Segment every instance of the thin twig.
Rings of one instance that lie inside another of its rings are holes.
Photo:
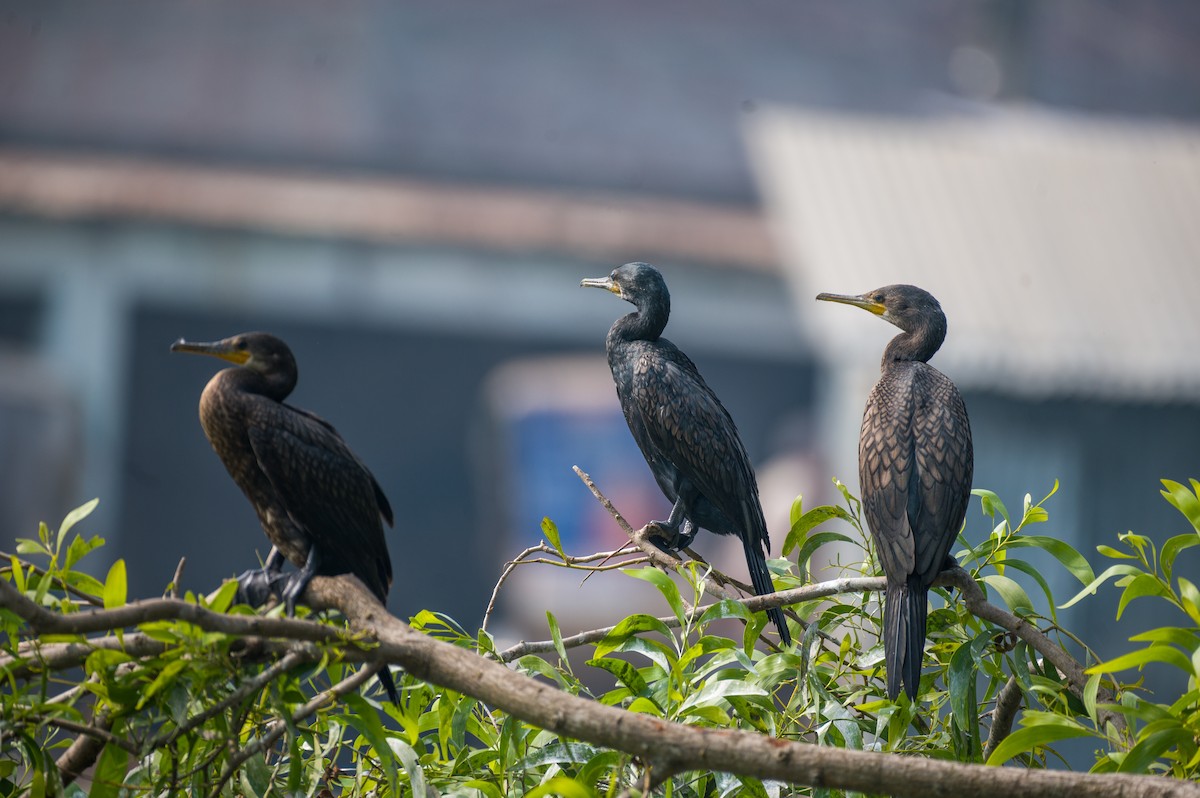
[[[320,653],[313,645],[301,645],[295,647],[275,663],[247,681],[231,694],[219,702],[192,716],[169,732],[159,734],[147,747],[151,750],[170,745],[181,736],[196,728],[227,709],[259,691],[272,681],[289,670],[302,664],[320,659]]]
[[[626,550],[625,546],[611,552],[599,552],[587,555],[575,556],[569,555],[547,545],[545,541],[540,541],[537,545],[525,549],[512,560],[506,562],[501,574],[493,590],[481,624],[481,630],[485,631],[495,609],[500,589],[512,573],[518,566],[528,564],[544,564],[559,567],[593,572],[611,570],[643,562],[646,558],[638,558],[607,566],[603,565],[610,559]],[[554,560],[543,558],[531,560],[525,558],[538,553],[556,554],[560,559]],[[588,566],[583,564],[601,559],[601,566]]]
[[[178,563],[171,581],[170,588],[169,597],[177,600],[179,591],[179,586],[182,579],[182,575],[186,564],[186,557],[181,557]]]
[[[577,466],[573,466],[574,471],[584,483],[595,497],[643,553],[651,563],[665,570],[673,570],[683,565],[683,560],[665,552],[651,541],[650,524],[635,530],[623,517],[608,498],[601,492],[589,475]],[[708,577],[702,583],[704,592],[719,599],[741,600],[741,596],[725,588],[724,585],[741,584],[704,562],[707,567]],[[826,643],[836,646],[840,643],[822,629],[817,631]],[[793,612],[789,612],[790,617],[794,618],[803,628],[807,629],[808,623]],[[685,549],[694,560],[705,562],[689,549]],[[745,593],[753,595],[753,590],[743,584],[742,589]],[[778,648],[775,642],[764,638],[771,647]]]
[[[60,717],[49,717],[43,719],[45,723],[74,733],[93,737],[107,744],[115,745],[133,754],[139,753],[137,747],[130,741],[112,734],[109,730],[92,725],[79,723]]]
[[[481,631],[485,631],[495,608],[499,592],[502,586],[521,561],[527,556],[537,552],[545,551],[547,548],[544,542],[540,542],[537,546],[531,547],[524,550],[514,559],[506,563],[494,588],[484,614],[481,626]]]
[[[0,606],[9,609],[26,621],[35,634],[84,634],[125,628],[157,620],[185,620],[210,631],[249,636],[289,638],[295,640],[329,643],[348,640],[349,634],[342,630],[309,620],[251,615],[225,615],[182,600],[165,598],[136,601],[121,607],[108,610],[89,610],[62,615],[42,607],[30,600],[6,580],[0,580]]]
[[[297,710],[290,718],[291,725],[296,725],[340,697],[356,690],[376,673],[376,668],[364,667],[335,685],[320,693]],[[210,798],[218,798],[223,786],[232,776],[240,766],[253,756],[271,747],[287,730],[289,723],[283,720],[278,720],[273,723],[265,734],[232,756],[210,793]]]

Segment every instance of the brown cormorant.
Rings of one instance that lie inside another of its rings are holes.
[[[265,602],[271,590],[279,590],[290,616],[313,575],[355,574],[384,604],[392,581],[392,568],[382,522],[393,523],[393,512],[377,481],[329,423],[315,414],[284,403],[296,385],[298,373],[293,353],[281,339],[263,332],[249,332],[211,343],[175,342],[170,351],[210,355],[236,364],[215,374],[205,388],[200,399],[200,420],[207,439],[253,507],[272,546],[263,569],[245,572],[239,579],[242,598],[256,605]],[[394,703],[398,696],[386,665],[378,674]],[[286,580],[281,573],[285,558],[300,570]]]
[[[867,310],[903,330],[886,346],[881,363],[882,375],[868,397],[860,435],[859,464],[862,506],[887,580],[883,627],[888,697],[896,699],[902,682],[910,700],[917,698],[926,632],[927,592],[940,571],[958,565],[948,552],[963,524],[973,476],[973,451],[971,431],[963,398],[951,380],[927,363],[944,341],[948,324],[938,301],[926,291],[911,285],[890,285],[856,296],[821,293],[816,299],[849,304]]]
[[[633,304],[637,310],[616,320],[606,338],[607,355],[622,409],[632,434],[642,452],[659,487],[673,504],[668,520],[651,522],[672,536],[665,546],[676,550],[688,546],[700,527],[722,535],[735,535],[741,538],[754,591],[761,596],[774,591],[764,552],[770,545],[754,473],[732,418],[700,374],[692,361],[662,334],[670,313],[670,295],[660,272],[646,263],[630,263],[617,268],[608,277],[582,280],[581,286],[603,288]],[[767,610],[785,646],[791,641],[781,608]]]

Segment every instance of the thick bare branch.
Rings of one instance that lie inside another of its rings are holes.
[[[672,773],[695,770],[722,771],[801,784],[904,796],[1007,796],[1015,794],[1032,798],[1200,798],[1200,785],[1167,778],[987,767],[916,757],[815,746],[741,731],[689,727],[574,697],[466,650],[420,634],[386,612],[365,587],[351,577],[314,578],[306,598],[320,606],[336,606],[355,627],[373,631],[380,644],[377,654],[400,666],[415,677],[473,697],[536,726],[572,738],[630,753],[651,765],[655,772]]]
[[[110,740],[133,753],[137,753],[128,742],[112,735],[111,730],[113,723],[108,713],[101,712],[97,715],[85,730],[69,729],[60,720],[54,724],[65,730],[76,731],[78,735],[68,748],[56,761],[63,786],[69,785],[96,762],[105,744]]]
[[[108,610],[90,610],[64,615],[46,609],[31,601],[6,580],[0,579],[0,606],[10,609],[28,623],[34,634],[86,634],[125,628],[157,620],[186,620],[206,630],[238,635],[284,638],[312,642],[332,642],[348,639],[345,633],[327,625],[303,620],[255,615],[224,615],[178,599],[150,599],[132,602],[124,606]]]
[[[1015,677],[1010,677],[997,695],[995,708],[992,714],[991,725],[988,738],[983,751],[983,757],[985,762],[999,745],[1011,732],[1012,726],[1023,697],[1019,684]]]

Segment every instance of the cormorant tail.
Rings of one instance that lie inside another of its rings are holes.
[[[884,639],[888,699],[895,700],[899,694],[902,682],[910,701],[916,700],[921,674],[924,645],[926,638],[927,602],[927,588],[923,588],[916,577],[912,577],[905,583],[888,583],[884,611]]]
[[[752,585],[757,595],[766,595],[775,591],[762,549],[760,544],[751,541],[743,537],[743,543]],[[769,618],[773,623],[778,631],[781,643],[786,646],[791,644],[791,639],[782,609],[777,607],[766,610]]]
[[[385,663],[377,673],[377,678],[387,693],[389,701],[394,705],[399,706],[400,700],[394,680],[389,666]]]

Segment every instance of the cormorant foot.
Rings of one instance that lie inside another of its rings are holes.
[[[274,596],[280,596],[282,586],[286,579],[282,573],[264,568],[248,570],[237,577],[238,587],[235,597],[235,603],[247,604],[256,608],[263,606]]]
[[[281,597],[284,602],[286,615],[290,617],[294,617],[296,601],[302,596],[311,580],[311,575],[306,575],[302,572],[297,572],[292,574],[286,579],[286,583],[281,590]]]
[[[647,524],[660,530],[662,534],[653,534],[649,536],[650,542],[663,551],[672,554],[690,546],[699,529],[689,520],[685,519],[681,524],[672,526],[669,521],[652,521]]]

